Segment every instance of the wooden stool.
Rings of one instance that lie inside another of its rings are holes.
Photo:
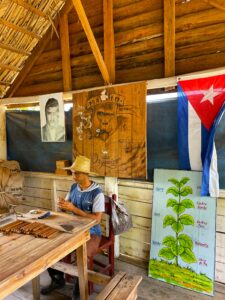
[[[133,300],[137,299],[137,288],[143,277],[139,276],[135,276],[129,275],[124,272],[120,272],[115,276],[114,276],[101,292],[95,299],[98,300],[103,300],[107,299],[114,300],[112,299],[119,300]]]

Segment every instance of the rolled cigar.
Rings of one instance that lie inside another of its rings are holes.
[[[21,222],[22,221],[17,221],[10,224],[10,225],[3,229],[2,227],[2,231],[8,233],[13,229],[11,228],[13,228],[17,227]]]
[[[39,230],[35,230],[35,233],[39,233],[44,230],[46,229],[46,225],[42,224],[42,226],[37,229]]]
[[[15,228],[14,226],[11,230],[11,232],[17,233],[20,233],[21,232],[21,228],[25,227],[24,226],[24,222],[20,224],[18,224]]]
[[[40,228],[44,228],[45,225],[41,223],[36,223],[38,224],[32,231],[32,233],[36,233],[38,231],[42,229]]]
[[[25,223],[24,226],[20,227],[21,232],[24,232],[29,229],[32,224],[28,223]]]
[[[0,228],[0,231],[4,231],[8,229],[13,228],[15,226],[16,226],[22,222],[23,221],[16,220],[18,221],[15,221]]]
[[[37,226],[39,226],[39,223],[35,222],[32,224],[33,225],[28,228],[28,233],[33,234],[33,233]]]
[[[30,234],[28,233],[31,232],[36,226],[36,224],[32,223],[28,223],[27,225],[21,228],[21,232],[26,234]]]
[[[53,228],[49,228],[48,231],[44,232],[43,236],[44,238],[48,238],[48,236],[55,232],[59,231]]]
[[[58,235],[59,231],[55,231],[57,232],[53,232],[52,234],[47,237],[48,239],[56,237]]]
[[[47,226],[41,230],[35,233],[39,236],[39,237],[43,235],[43,234],[49,230],[49,227]]]

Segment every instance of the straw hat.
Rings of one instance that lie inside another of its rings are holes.
[[[85,173],[91,175],[97,175],[97,174],[90,171],[90,167],[91,163],[90,159],[84,156],[80,156],[82,155],[78,156],[77,156],[75,160],[71,166],[69,167],[63,168],[69,170],[73,172],[76,172],[74,171]]]

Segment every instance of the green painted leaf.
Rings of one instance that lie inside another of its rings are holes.
[[[179,220],[182,224],[187,225],[194,225],[194,219],[191,215],[185,214],[183,214],[183,215],[179,217]]]
[[[183,253],[184,251],[184,247],[183,246],[175,245],[177,244],[173,245],[172,244],[171,249],[172,253],[176,256],[177,256]]]
[[[183,252],[180,256],[183,261],[187,263],[193,263],[197,262],[194,252],[187,248],[185,248]]]
[[[179,194],[179,190],[178,189],[174,187],[171,187],[167,189],[166,194],[172,194],[177,197]]]
[[[190,199],[183,199],[181,202],[182,205],[186,208],[194,208],[195,207],[193,201]]]
[[[183,205],[179,204],[173,206],[173,210],[176,214],[180,214],[184,212],[186,209]]]
[[[192,194],[192,192],[193,192],[191,187],[189,186],[185,186],[187,187],[183,187],[180,192],[181,197],[182,196],[186,196],[190,194]]]
[[[167,202],[167,207],[172,207],[177,204],[179,203],[175,200],[177,199],[169,198]]]
[[[170,178],[168,181],[172,183],[177,187],[179,188],[180,187],[180,183],[177,179],[173,178]]]
[[[168,247],[172,246],[172,245],[176,244],[176,239],[172,236],[167,236],[163,239],[162,244]]]
[[[180,187],[181,187],[187,183],[190,179],[189,177],[183,177],[180,181]]]
[[[182,230],[183,232],[184,227],[183,223],[182,225],[179,221],[174,223],[173,223],[171,227],[172,227],[173,230],[177,233],[181,232]]]
[[[175,256],[172,252],[170,248],[163,248],[159,251],[158,256],[159,256],[167,260],[171,260],[174,259]]]
[[[163,221],[163,226],[164,228],[168,226],[174,224],[172,223],[176,222],[176,220],[172,215],[169,215],[165,216],[165,217]]]
[[[178,237],[179,244],[186,248],[186,247],[192,250],[193,248],[193,242],[192,240],[188,235],[184,234],[180,234]]]

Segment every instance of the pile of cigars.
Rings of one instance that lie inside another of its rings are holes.
[[[3,234],[17,233],[24,234],[33,235],[34,237],[47,238],[52,238],[56,236],[60,231],[44,224],[43,223],[35,222],[31,223],[26,221],[21,220],[17,220],[13,222],[2,227],[0,227],[0,232],[3,232]]]

